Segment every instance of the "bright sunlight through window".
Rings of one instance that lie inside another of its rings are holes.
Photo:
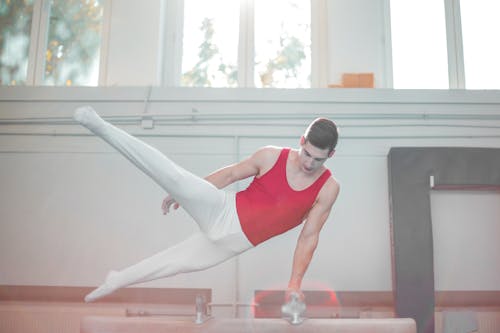
[[[500,21],[497,19],[500,14],[500,1],[496,0],[460,0],[464,53],[465,79],[467,89],[500,89],[500,44],[498,41],[498,36],[500,32]]]
[[[401,0],[391,0],[390,4],[391,10],[391,24],[393,71],[393,88],[398,89],[449,89],[448,73],[446,31],[444,5],[444,1],[428,0],[413,1]]]
[[[239,1],[229,0],[213,0],[209,1],[185,0],[184,5],[184,19],[183,42],[182,69],[181,86],[198,87],[236,87],[238,83],[238,60],[239,10]]]
[[[240,1],[230,0],[184,0],[184,24],[181,86],[200,87],[236,87],[246,85],[241,78],[254,76],[253,86],[258,87],[287,88],[309,88],[311,84],[311,16],[310,1],[296,0],[252,0],[245,10],[255,10],[247,16],[255,19],[251,22],[241,25],[244,31],[240,31]],[[253,49],[244,51],[251,61],[238,61],[239,45],[253,45]]]
[[[301,0],[255,0],[255,87],[295,88],[307,88],[311,86],[311,47],[310,2]]]
[[[28,73],[28,66],[29,48],[31,41],[32,43],[30,34],[33,14],[33,0],[21,2],[20,1],[6,2],[2,1],[0,4],[0,85],[25,85]]]
[[[45,57],[44,85],[69,86],[75,85],[82,86],[97,86],[99,69],[101,35],[103,12],[103,5],[102,0],[75,0],[71,1],[51,0],[50,16]]]

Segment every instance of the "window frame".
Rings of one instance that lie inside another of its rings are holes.
[[[465,80],[465,65],[463,45],[461,19],[460,0],[444,0],[445,4],[445,16],[447,40],[448,63],[449,81],[449,89],[466,89]]]

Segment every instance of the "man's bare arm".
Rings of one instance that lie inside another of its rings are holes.
[[[301,289],[302,281],[306,271],[312,259],[315,250],[318,244],[320,232],[329,215],[333,205],[339,193],[339,185],[332,177],[324,186],[320,193],[318,200],[309,213],[303,228],[299,236],[295,250],[291,275],[288,286],[287,299],[290,292],[295,292],[302,296]]]
[[[220,189],[224,188],[240,180],[259,175],[265,167],[269,164],[269,159],[273,160],[273,155],[276,155],[276,148],[268,147],[263,147],[258,150],[247,158],[239,162],[222,168],[217,170],[204,178],[206,180],[215,186]],[[179,206],[169,194],[162,202],[162,208],[163,214],[167,214],[169,212],[171,205],[176,210]]]

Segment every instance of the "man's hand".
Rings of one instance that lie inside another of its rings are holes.
[[[287,292],[286,302],[282,305],[281,309],[282,315],[284,318],[289,320],[292,325],[297,325],[301,324],[304,320],[303,315],[306,311],[306,305],[304,301],[304,297],[303,293],[298,290],[289,288]]]
[[[302,302],[306,301],[305,300],[305,296],[301,290],[293,289],[295,288],[288,288],[286,292],[285,293],[285,303],[287,303],[291,301],[292,299],[292,295],[294,294],[298,296],[298,300]]]
[[[178,209],[180,205],[169,195],[163,200],[161,207],[164,215],[165,215],[170,212],[170,209],[173,204],[173,206],[174,210]]]

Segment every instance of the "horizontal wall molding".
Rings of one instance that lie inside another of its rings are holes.
[[[197,124],[195,125],[238,124],[259,125],[263,124],[284,125],[300,124],[320,116],[330,117],[346,126],[363,126],[400,125],[424,126],[435,123],[439,125],[450,125],[448,122],[460,122],[452,125],[462,126],[466,125],[500,127],[500,91],[444,91],[357,89],[344,89],[340,90],[326,89],[291,90],[269,89],[237,89],[157,88],[71,88],[40,87],[36,88],[4,87],[0,89],[0,126],[10,125],[67,124],[73,123],[71,115],[76,107],[88,104],[93,105],[103,117],[119,124],[132,124],[140,122],[154,120],[156,125]]]
[[[164,101],[173,102],[215,102],[213,101],[256,103],[260,102],[275,103],[305,102],[310,103],[397,103],[420,104],[424,103],[441,104],[500,104],[500,90],[412,90],[376,89],[268,89],[242,88],[202,88],[160,87],[52,87],[0,87],[0,101],[97,101],[160,102]]]

